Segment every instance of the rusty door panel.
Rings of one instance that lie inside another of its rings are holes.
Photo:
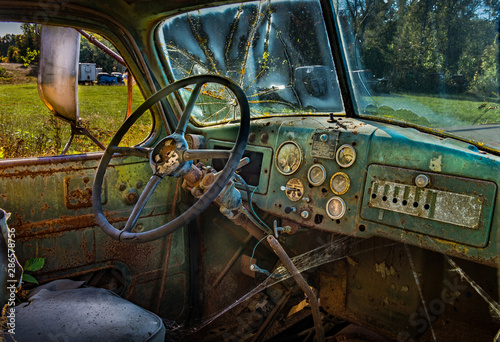
[[[91,272],[106,269],[117,269],[126,281],[125,298],[155,311],[162,278],[166,251],[166,238],[140,245],[125,244],[113,240],[103,233],[95,222],[92,210],[92,188],[99,155],[89,156],[57,157],[20,160],[5,160],[0,162],[0,207],[13,214],[8,223],[16,232],[16,252],[21,263],[34,256],[46,258],[44,269],[34,274],[40,283],[61,278],[76,278]],[[102,199],[104,209],[109,221],[119,229],[123,227],[133,207],[134,202],[140,195],[152,172],[147,160],[133,157],[118,157],[113,159],[106,176]],[[183,228],[173,235],[169,260],[166,293],[163,302],[176,298],[175,315],[180,316],[187,313],[187,296],[185,292],[188,276],[185,252],[186,239]],[[138,223],[139,228],[145,230],[165,224],[170,215],[175,181],[167,179],[162,182],[148,203]],[[165,305],[161,305],[163,311],[173,310]]]

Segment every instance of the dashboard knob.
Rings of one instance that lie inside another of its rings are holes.
[[[292,212],[296,212],[296,208],[294,207],[286,206],[284,210],[286,214],[288,214]]]
[[[429,183],[429,179],[426,175],[422,174],[420,174],[415,178],[415,182],[416,186],[421,188],[426,187]]]

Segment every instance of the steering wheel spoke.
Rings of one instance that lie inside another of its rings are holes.
[[[205,149],[207,150],[188,150],[184,151],[183,158],[183,159],[187,161],[191,160],[208,159],[228,159],[233,151],[229,150]]]
[[[250,128],[250,111],[247,99],[242,89],[231,81],[223,77],[214,75],[197,75],[173,83],[157,92],[149,98],[124,122],[115,135],[103,155],[96,171],[93,189],[93,210],[96,221],[106,234],[117,240],[132,243],[142,243],[154,240],[172,233],[190,222],[207,208],[215,199],[230,180],[238,166],[246,146]],[[193,161],[199,159],[217,159],[215,158],[227,159],[225,166],[213,184],[198,200],[195,204],[175,219],[159,227],[142,232],[131,232],[149,200],[164,176],[172,176],[179,177],[186,173]],[[226,88],[234,94],[236,99],[235,104],[239,105],[240,119],[239,130],[233,150],[190,150],[184,137],[190,117],[202,89],[206,83],[214,83]],[[101,197],[106,170],[112,158],[115,153],[126,155],[131,155],[149,159],[153,171],[153,175],[141,194],[130,215],[123,230],[118,230],[109,223],[103,212]],[[170,94],[188,86],[193,86],[185,108],[174,133],[160,140],[153,148],[131,147],[118,147],[121,140],[135,122],[152,106]]]
[[[188,101],[181,117],[178,123],[175,133],[182,135],[184,135],[188,122],[197,99],[201,89],[204,83],[203,82],[200,82],[196,83],[191,95]]]
[[[124,147],[112,146],[108,146],[108,151],[113,154],[116,153],[124,155],[129,155],[136,156],[142,158],[149,159],[151,150],[150,148],[140,147]]]
[[[157,175],[153,175],[149,180],[133,209],[127,221],[123,231],[130,232],[137,222],[138,218],[139,218],[142,211],[150,198],[161,181],[163,179]]]

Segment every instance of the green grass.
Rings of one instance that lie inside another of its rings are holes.
[[[54,155],[60,154],[70,135],[70,128],[68,124],[54,117],[39,98],[36,83],[24,83],[20,84],[0,84],[0,158],[24,157]],[[494,98],[480,99],[465,95],[456,95],[446,98],[430,95],[400,94],[390,94],[386,96],[377,96],[373,98],[379,105],[378,112],[372,114],[435,128],[466,125],[496,123],[500,122],[499,100]],[[82,126],[86,128],[100,141],[106,146],[126,116],[127,90],[125,86],[79,86],[79,104]],[[151,130],[151,116],[146,114],[133,127],[122,141],[121,146],[132,146],[142,141]],[[76,135],[69,153],[73,154],[97,151],[100,149],[86,137]],[[133,110],[143,102],[139,89],[134,85],[133,99]]]
[[[391,94],[387,96],[378,96],[374,97],[375,101],[380,105],[378,114],[383,116],[426,126],[431,127],[443,127],[500,123],[499,99],[493,98],[488,98],[480,99],[466,94],[460,95],[449,95],[446,97],[441,97],[436,95],[402,94]]]
[[[68,124],[55,118],[39,98],[36,83],[27,83],[29,84],[0,85],[0,158],[24,157],[54,155],[60,154],[70,135],[70,128]],[[79,115],[82,120],[82,126],[89,130],[94,136],[106,146],[125,118],[127,102],[127,86],[99,86],[79,86]],[[151,128],[151,117],[147,112],[124,138],[121,145],[131,146],[140,142],[147,136]],[[99,148],[86,137],[82,136],[76,136],[72,144],[69,154],[99,151]],[[134,86],[133,97],[133,109],[137,108],[144,100],[137,86]]]

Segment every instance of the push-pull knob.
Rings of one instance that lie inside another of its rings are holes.
[[[284,210],[286,214],[288,214],[292,212],[296,212],[296,208],[294,207],[286,206]]]
[[[278,227],[278,224],[276,219],[273,224],[273,228],[275,236],[277,239],[279,236],[279,232],[284,232],[290,234],[291,232],[291,227],[289,226],[282,227]]]
[[[429,179],[426,175],[422,174],[420,174],[415,178],[415,182],[416,186],[421,188],[426,187],[429,183]]]

